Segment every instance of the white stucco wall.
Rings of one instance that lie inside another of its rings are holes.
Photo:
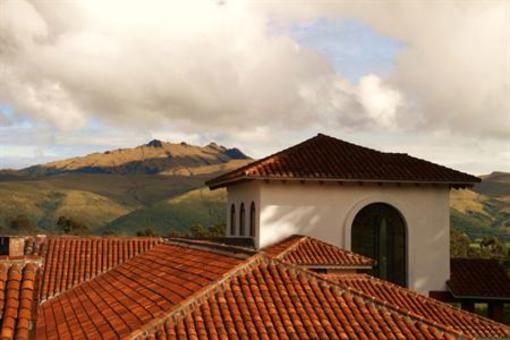
[[[446,281],[449,276],[449,191],[447,187],[427,186],[367,185],[324,183],[273,182],[269,183],[258,181],[228,187],[229,199],[228,210],[231,202],[236,202],[236,210],[239,202],[255,200],[257,206],[259,230],[257,234],[256,244],[262,247],[295,233],[308,235],[350,250],[350,227],[357,212],[366,205],[377,202],[387,203],[398,209],[404,217],[408,230],[408,283],[410,288],[426,294],[431,290],[444,290]]]
[[[260,213],[259,215],[260,199],[260,182],[247,182],[227,187],[227,236],[231,236],[232,227],[230,224],[230,215],[231,205],[235,204],[236,214],[235,218],[237,226],[237,230],[239,230],[239,216],[241,203],[244,203],[245,209],[245,235],[235,235],[235,237],[249,237],[250,217],[250,213],[251,203],[254,202],[256,211],[255,226],[255,243],[258,247],[258,239],[259,231],[258,233],[259,226],[258,228]]]

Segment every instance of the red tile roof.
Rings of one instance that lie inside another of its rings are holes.
[[[357,268],[361,267],[366,268],[371,268],[375,262],[372,259],[362,256],[311,237],[300,235],[293,235],[281,241],[262,249],[266,253],[270,256],[279,259],[284,262],[299,265],[313,267],[320,267]]]
[[[125,337],[145,324],[171,310],[208,285],[219,280],[234,267],[244,261],[238,256],[234,257],[220,254],[215,250],[206,250],[196,246],[173,243],[161,243],[145,253],[135,257],[101,275],[41,304],[39,308],[35,334],[37,339],[59,338],[63,339],[72,338]]]
[[[12,264],[2,263],[0,266],[0,323],[1,321],[0,336],[1,339],[29,339],[29,332],[33,318],[33,311],[36,298],[34,291],[34,284],[38,268],[34,263],[22,264]]]
[[[152,248],[162,240],[158,238],[122,237],[49,237],[44,247],[44,269],[40,283],[39,296],[42,301],[65,291],[106,271],[111,269],[127,260],[145,252]]]
[[[349,288],[375,298],[382,302],[395,306],[448,327],[454,328],[469,336],[485,338],[500,337],[510,337],[510,327],[459,309],[450,305],[422,295],[394,284],[376,278],[366,274],[324,274],[323,277],[344,287]]]
[[[321,134],[289,148],[208,181],[206,184],[212,188],[217,188],[233,182],[254,179],[321,180],[388,182],[399,182],[448,184],[461,187],[480,182],[479,178],[442,166],[401,153],[390,153],[382,152],[363,147]]]
[[[224,338],[271,339],[385,338],[416,338],[439,339],[457,338],[463,334],[454,330],[416,316],[408,315],[387,305],[378,303],[363,295],[348,291],[335,284],[322,280],[319,276],[292,266],[259,257],[219,285],[214,292],[201,297],[197,297],[193,303],[178,310],[161,320],[160,326],[149,329],[143,329],[159,339],[186,339],[190,338],[213,339]],[[134,333],[140,337],[145,333]]]
[[[497,260],[491,259],[459,259],[451,259],[451,274],[450,279],[447,283],[448,288],[454,297],[486,299],[488,298],[503,299],[510,299],[510,277],[503,267],[499,264]]]

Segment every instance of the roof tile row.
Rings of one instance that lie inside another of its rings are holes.
[[[42,301],[71,288],[119,265],[132,258],[149,250],[162,240],[158,238],[127,238],[73,237],[54,237],[47,240],[44,250],[44,267],[39,294]]]
[[[105,338],[124,337],[154,319],[159,317],[204,287],[219,279],[227,272],[240,263],[242,259],[227,256],[182,245],[162,243],[142,255],[136,257],[97,277],[93,280],[84,283],[42,304],[39,309],[36,330],[36,337],[42,339],[97,337],[101,336]]]
[[[29,339],[29,332],[33,318],[33,312],[35,300],[34,285],[38,268],[33,263],[29,263],[23,266],[18,264],[9,265],[7,264],[0,264],[0,318],[1,322],[0,335],[0,339]]]
[[[510,338],[510,327],[504,325],[471,313],[466,312],[450,305],[422,295],[394,284],[376,278],[366,274],[323,274],[323,277],[344,287],[349,288],[375,298],[380,301],[400,308],[443,325],[457,329],[465,334],[475,337],[486,338],[499,337]]]

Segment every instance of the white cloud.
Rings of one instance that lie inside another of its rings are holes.
[[[151,1],[149,5],[145,2],[131,0],[50,2],[41,0],[0,0],[0,104],[7,104],[17,117],[24,117],[65,130],[82,128],[91,120],[98,120],[116,128],[125,127],[145,136],[187,136],[198,141],[210,136],[253,149],[253,155],[261,155],[260,151],[287,144],[285,137],[300,140],[305,131],[375,131],[379,130],[432,132],[445,131],[472,136],[502,138],[501,148],[507,147],[510,131],[510,4],[506,1],[450,1],[334,2],[310,1],[291,6],[288,1],[255,2],[249,1]],[[381,34],[400,41],[403,47],[398,54],[393,72],[387,76],[372,74],[362,77],[359,84],[353,84],[336,73],[327,59],[312,49],[301,46],[283,31],[273,29],[291,22],[313,20],[323,16],[361,21]],[[0,124],[12,121],[0,116]],[[78,137],[87,143],[87,135]],[[293,138],[300,130],[302,136]]]
[[[4,0],[1,4],[3,21],[0,37],[3,46],[10,46],[0,54],[1,76],[7,80],[0,85],[0,101],[9,104],[18,114],[49,122],[63,129],[83,127],[91,116],[116,125],[153,127],[168,123],[190,133],[230,129],[240,131],[265,127],[298,128],[308,125],[310,121],[322,120],[356,126],[365,125],[380,118],[365,111],[355,88],[337,75],[324,57],[312,50],[301,46],[286,35],[270,32],[270,17],[265,11],[252,9],[243,2],[229,2],[223,5],[210,1],[172,2],[152,1],[150,6],[138,1],[86,1],[63,3],[17,0]]]

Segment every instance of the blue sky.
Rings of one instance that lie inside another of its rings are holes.
[[[383,76],[388,75],[394,68],[396,55],[404,44],[379,34],[368,26],[354,20],[343,19],[320,18],[310,22],[293,24],[290,29],[291,35],[302,45],[317,50],[326,57],[338,73],[344,76],[353,83],[357,83],[362,76],[373,73]]]

